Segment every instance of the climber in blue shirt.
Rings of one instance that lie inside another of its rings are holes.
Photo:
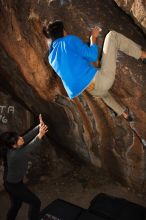
[[[86,89],[95,97],[101,97],[106,104],[118,115],[122,115],[126,119],[129,121],[133,120],[129,112],[129,109],[121,106],[114,98],[109,91],[113,84],[115,79],[116,67],[117,51],[120,50],[128,55],[133,57],[137,59],[141,58],[142,59],[146,58],[146,52],[142,51],[140,46],[131,40],[127,38],[121,34],[114,31],[110,31],[106,36],[103,47],[103,52],[102,59],[101,68],[95,68],[92,63],[98,60],[98,46],[96,45],[97,41],[100,31],[100,27],[95,27],[92,31],[90,39],[90,46],[89,46],[76,36],[72,35],[68,35],[65,29],[62,21],[56,21],[51,23],[42,30],[47,38],[51,39],[51,44],[50,46],[48,59],[50,64],[55,71],[61,79],[64,87],[70,99],[76,97],[82,93]]]
[[[59,38],[52,43],[52,49],[49,55],[49,62],[55,71],[59,76],[62,80],[64,87],[66,90],[70,98],[73,98],[77,96],[82,93],[91,82],[96,74],[97,70],[91,63],[92,62],[96,61],[98,57],[98,49],[96,45],[94,43],[89,47],[81,41],[78,37],[72,35],[68,35],[61,38]]]

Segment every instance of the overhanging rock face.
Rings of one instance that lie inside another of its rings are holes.
[[[48,20],[55,19],[62,19],[65,23],[67,31],[72,34],[76,34],[84,40],[87,41],[91,29],[94,25],[98,25],[103,29],[102,38],[111,30],[115,30],[124,34],[143,46],[145,45],[144,37],[137,27],[131,21],[127,15],[120,10],[113,1],[108,0],[96,1],[81,0],[63,1],[41,1],[29,0],[23,1],[19,0],[11,1],[0,1],[0,27],[1,31],[0,34],[0,90],[4,91],[10,95],[13,99],[22,104],[22,106],[35,115],[41,112],[49,126],[49,137],[53,139],[59,147],[65,148],[71,151],[87,162],[92,164],[96,167],[100,167],[109,171],[113,176],[126,183],[142,191],[146,191],[146,182],[144,174],[146,171],[146,148],[144,144],[146,137],[145,123],[146,119],[146,106],[145,102],[146,96],[146,92],[145,88],[146,82],[146,66],[141,62],[120,53],[119,54],[117,64],[117,75],[115,84],[111,91],[119,103],[130,108],[135,118],[134,122],[130,127],[128,123],[120,118],[116,118],[105,105],[101,99],[96,100],[86,92],[71,101],[67,98],[61,83],[49,66],[46,61],[47,46],[42,31],[43,24]],[[3,128],[3,124],[1,124],[1,131]]]
[[[136,23],[143,29],[144,33],[146,33],[146,2],[142,0],[115,0],[115,1],[118,5],[120,7],[127,13],[132,16]]]

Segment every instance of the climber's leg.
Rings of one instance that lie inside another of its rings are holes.
[[[121,115],[124,111],[124,108],[120,106],[116,100],[114,98],[108,91],[102,94],[99,94],[97,90],[95,88],[92,92],[91,90],[91,94],[95,97],[99,97],[102,98],[106,105],[112,109],[114,110],[114,111],[117,115]]]
[[[110,31],[107,35],[104,42],[102,59],[101,64],[101,70],[100,74],[103,75],[103,79],[105,80],[105,77],[107,81],[106,84],[107,87],[106,90],[109,90],[112,86],[114,82],[115,78],[116,70],[116,66],[117,54],[118,50],[119,50],[130,56],[134,57],[134,58],[138,59],[145,55],[141,49],[141,47],[134,42],[123,35],[114,31]]]
[[[123,115],[123,117],[127,119],[128,117],[128,113],[124,112],[125,108],[120,107],[118,103],[111,106],[111,103],[116,103],[116,101],[111,97],[107,91],[111,88],[113,84],[115,79],[116,67],[117,52],[120,50],[128,55],[129,55],[137,59],[142,58],[142,56],[145,56],[145,53],[141,50],[140,46],[136,44],[136,43],[122,35],[114,31],[110,31],[106,36],[103,48],[103,52],[101,70],[100,72],[96,74],[95,87],[91,93],[93,94],[97,94],[94,96],[97,96],[102,97],[108,106],[112,107],[113,110],[119,115]],[[117,107],[113,106],[118,106],[118,109]]]

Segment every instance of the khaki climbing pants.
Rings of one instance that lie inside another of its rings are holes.
[[[139,59],[141,56],[142,50],[141,52],[141,47],[131,40],[127,38],[121,34],[114,31],[110,31],[106,36],[104,43],[103,50],[103,52],[100,71],[98,71],[94,79],[94,88],[90,91],[89,91],[93,96],[97,97],[101,97],[106,104],[111,108],[119,115],[120,115],[124,112],[124,108],[119,105],[109,92],[109,90],[112,86],[114,82],[115,78],[116,70],[116,64],[117,54],[118,50],[119,50],[130,56],[135,57],[133,58]]]

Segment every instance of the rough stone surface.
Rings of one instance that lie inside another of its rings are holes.
[[[146,1],[144,0],[114,0],[118,5],[120,7],[127,13],[131,15],[135,22],[142,28],[145,33],[146,33]]]
[[[28,0],[24,1],[20,0],[10,1],[0,1],[0,57],[0,90],[11,95],[13,99],[15,99],[36,117],[41,112],[45,120],[49,126],[48,138],[53,141],[54,145],[63,150],[67,150],[88,163],[106,170],[115,178],[122,183],[127,184],[141,191],[146,191],[146,179],[145,175],[146,167],[146,151],[145,142],[146,132],[145,128],[146,114],[146,107],[145,102],[146,94],[145,90],[146,78],[146,69],[143,63],[120,53],[118,57],[116,81],[112,89],[112,93],[121,104],[130,108],[135,118],[134,122],[130,127],[128,123],[120,118],[115,118],[110,111],[100,99],[96,100],[86,92],[71,101],[67,98],[62,85],[46,61],[47,46],[44,38],[42,34],[42,27],[46,20],[57,19],[61,19],[65,22],[67,31],[72,34],[76,34],[87,42],[92,26],[99,25],[103,30],[101,38],[104,39],[104,37],[109,30],[115,30],[124,34],[143,46],[145,46],[145,38],[137,26],[133,24],[128,16],[116,6],[115,2],[110,0],[94,1],[85,0],[59,1],[55,0],[49,1],[42,1]]]
[[[25,130],[30,128],[31,124],[33,121],[33,117],[31,113],[23,106],[18,102],[12,98],[9,94],[5,94],[4,92],[0,92],[0,132],[8,131],[9,130],[19,132],[17,133],[21,134],[26,131]]]

